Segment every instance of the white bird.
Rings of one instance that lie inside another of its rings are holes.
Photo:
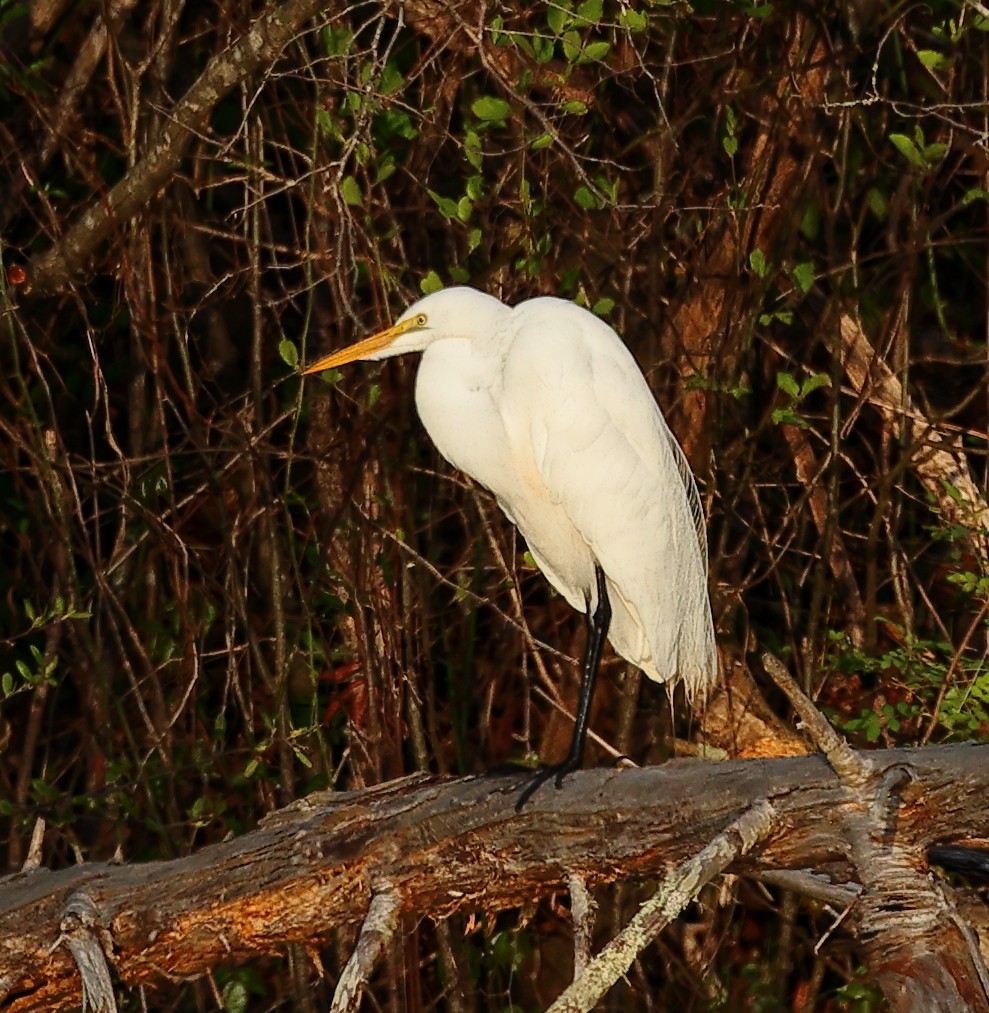
[[[413,304],[392,327],[314,362],[303,373],[316,373],[357,360],[379,360],[408,353],[423,353],[414,388],[417,409],[426,430],[445,459],[489,490],[524,538],[541,572],[572,607],[588,615],[588,637],[571,751],[563,763],[543,768],[518,800],[519,808],[543,782],[555,776],[558,788],[564,776],[582,765],[590,704],[603,641],[606,635],[618,654],[660,683],[684,682],[688,699],[702,698],[717,680],[718,665],[707,581],[707,547],[703,509],[691,470],[631,353],[611,327],[573,302],[545,296],[511,306],[470,287],[452,287],[429,295]]]

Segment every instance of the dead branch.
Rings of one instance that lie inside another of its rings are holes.
[[[671,873],[648,901],[644,903],[621,932],[591,961],[583,972],[550,1008],[549,1013],[587,1013],[606,993],[628,970],[638,955],[697,895],[704,886],[721,873],[736,859],[767,838],[777,824],[776,814],[771,805],[762,801],[757,803],[699,853]]]
[[[912,426],[913,439],[904,439],[904,444],[912,449],[913,466],[918,478],[937,510],[947,522],[958,525],[969,534],[969,547],[983,565],[989,560],[989,506],[962,453],[923,413],[904,390],[902,384],[870,341],[859,321],[846,313],[842,313],[839,326],[840,352],[844,370],[859,397],[877,407],[887,424]]]
[[[867,961],[892,1010],[907,1013],[917,1010],[989,1010],[989,972],[968,928],[957,913],[954,901],[930,876],[919,853],[895,833],[904,791],[913,779],[913,768],[891,766],[880,772],[873,764],[873,755],[856,753],[818,710],[777,659],[767,653],[762,658],[768,673],[786,694],[803,723],[857,804],[841,816],[846,831],[851,855],[863,888],[854,912]]]
[[[412,911],[438,920],[458,911],[498,912],[565,889],[576,875],[590,888],[619,879],[658,876],[696,856],[755,803],[768,803],[778,815],[778,831],[728,867],[734,873],[755,875],[772,870],[816,870],[838,883],[853,883],[872,874],[855,872],[846,826],[863,802],[846,788],[821,756],[714,763],[687,760],[636,770],[596,769],[572,776],[561,791],[541,790],[520,815],[513,808],[525,774],[453,779],[412,777],[362,792],[316,794],[273,815],[252,832],[179,860],[133,865],[88,864],[55,872],[39,869],[0,880],[0,1000],[11,1013],[78,1006],[81,986],[76,965],[66,947],[55,947],[69,902],[86,896],[96,910],[89,927],[120,982],[130,987],[201,974],[213,966],[280,951],[289,943],[319,944],[338,926],[366,922],[375,896],[390,891],[389,912]],[[896,783],[897,819],[882,847],[917,863],[916,877],[929,880],[923,853],[933,844],[987,835],[984,799],[989,789],[989,746],[956,746],[871,752],[867,757],[878,783],[891,776]],[[942,939],[955,944],[958,930]]]
[[[36,296],[49,296],[64,289],[110,232],[143,209],[170,180],[195,137],[208,135],[209,119],[217,103],[233,89],[272,63],[301,29],[323,6],[318,0],[290,0],[282,5],[268,7],[235,44],[212,59],[202,74],[171,111],[154,146],[107,194],[98,196],[49,250],[34,261],[29,271],[30,291]]]
[[[376,961],[384,948],[393,937],[397,928],[402,899],[400,894],[387,887],[373,896],[356,945],[337,983],[330,1013],[348,1013],[358,1008],[362,993]]]

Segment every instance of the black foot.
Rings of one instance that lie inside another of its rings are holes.
[[[566,775],[580,768],[581,764],[580,759],[571,758],[561,763],[542,767],[521,792],[515,806],[516,811],[520,812],[525,804],[542,785],[551,779],[555,779],[555,785],[557,789],[561,788]]]

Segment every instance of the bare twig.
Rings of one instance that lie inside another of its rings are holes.
[[[764,653],[762,659],[765,669],[776,684],[785,694],[800,717],[804,726],[819,749],[824,753],[832,767],[846,785],[860,787],[872,773],[869,763],[853,750],[800,688],[779,660],[769,653]]]
[[[673,918],[679,914],[701,889],[732,862],[769,836],[779,816],[771,805],[763,799],[752,806],[698,854],[674,870],[650,899],[642,905],[625,928],[589,963],[584,972],[550,1007],[549,1013],[587,1013],[628,969],[637,956]]]
[[[571,915],[574,933],[574,979],[575,983],[582,975],[590,960],[594,918],[596,904],[583,878],[573,874],[568,881],[571,900]]]
[[[53,947],[64,944],[70,951],[80,973],[82,986],[82,1010],[92,1009],[94,1013],[116,1013],[116,1005],[112,982],[101,936],[105,934],[99,927],[99,913],[96,905],[86,893],[78,892],[70,897],[66,904],[60,925],[61,933]]]
[[[902,384],[869,340],[858,320],[845,312],[840,319],[839,333],[842,364],[853,387],[860,396],[876,406],[888,423],[913,424],[914,439],[903,442],[912,447],[913,467],[925,490],[944,519],[968,532],[970,545],[984,566],[989,562],[989,505],[975,480],[963,455],[923,414],[904,390]]]
[[[62,290],[110,232],[144,209],[175,172],[193,139],[207,134],[210,116],[217,103],[234,88],[274,61],[282,50],[324,5],[318,0],[290,0],[282,5],[267,9],[234,45],[211,60],[203,73],[174,107],[153,148],[105,196],[97,197],[54,246],[35,260],[29,272],[30,290],[35,296],[48,296]]]
[[[337,983],[331,1007],[332,1013],[348,1013],[358,1008],[361,996],[371,972],[382,951],[395,934],[402,898],[397,890],[386,889],[373,895],[355,947]]]

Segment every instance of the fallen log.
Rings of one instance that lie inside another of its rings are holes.
[[[529,774],[502,774],[458,779],[414,776],[359,792],[320,792],[273,814],[254,830],[181,859],[135,865],[87,864],[57,871],[37,868],[0,879],[0,1006],[15,1013],[79,1006],[82,982],[67,942],[88,931],[120,982],[129,987],[200,975],[211,968],[281,951],[290,943],[317,945],[339,926],[364,922],[377,896],[387,894],[389,911],[413,911],[437,920],[457,911],[498,912],[566,889],[576,877],[589,888],[619,879],[659,877],[696,855],[754,806],[768,802],[776,816],[769,837],[731,863],[728,871],[745,876],[784,870],[802,873],[787,884],[808,893],[862,881],[845,826],[855,825],[870,800],[850,792],[823,756],[714,762],[681,760],[648,769],[578,771],[560,791],[545,787],[517,814],[514,802]],[[878,786],[896,782],[896,826],[885,829],[887,843],[924,873],[927,848],[989,833],[989,745],[953,745],[862,753]],[[82,930],[78,911],[88,912]]]

